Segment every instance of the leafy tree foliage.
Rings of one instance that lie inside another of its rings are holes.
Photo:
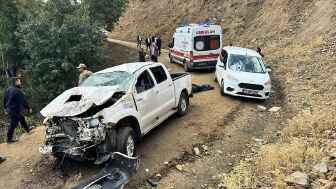
[[[10,66],[14,65],[16,63],[17,47],[17,40],[15,34],[15,32],[17,28],[17,10],[16,5],[14,0],[0,0],[0,61],[2,69],[2,72],[8,65]]]
[[[76,4],[69,0],[49,0],[42,8],[37,16],[31,16],[22,23],[20,29],[20,33],[21,42],[24,46],[24,52],[27,56],[25,60],[26,67],[29,72],[31,92],[35,102],[46,102],[67,89],[76,85],[78,73],[76,67],[80,63],[84,63],[88,65],[99,64],[101,61],[103,37],[99,30],[99,25],[91,20],[89,14],[88,6],[84,4]]]
[[[118,21],[119,18],[122,14],[126,6],[127,2],[127,0],[82,0],[82,3],[87,4],[89,7],[89,11],[90,17],[93,21],[97,21],[102,24],[103,24],[105,29],[109,31],[111,31],[113,27],[113,24]]]

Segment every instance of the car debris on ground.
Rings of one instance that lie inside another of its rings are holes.
[[[137,158],[129,157],[120,153],[116,152],[111,154],[110,160],[107,164],[103,170],[93,177],[81,183],[77,186],[73,187],[73,189],[97,189],[95,188],[104,189],[121,189],[128,183],[131,176],[135,174],[136,171],[139,167],[139,161]]]
[[[4,162],[4,160],[5,162],[7,158],[5,156],[1,155],[0,156],[0,164]]]

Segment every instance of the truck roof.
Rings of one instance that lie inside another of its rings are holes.
[[[259,53],[252,49],[238,47],[230,46],[225,46],[227,47],[222,48],[227,51],[228,54],[246,55],[254,56],[259,57],[261,57]]]
[[[132,74],[138,70],[144,67],[149,66],[155,64],[152,62],[137,62],[133,63],[127,63],[116,66],[109,68],[103,70],[96,73],[107,73],[117,71],[124,71]]]

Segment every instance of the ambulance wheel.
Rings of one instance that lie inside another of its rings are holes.
[[[174,63],[173,56],[172,58],[171,54],[169,54],[170,63]]]

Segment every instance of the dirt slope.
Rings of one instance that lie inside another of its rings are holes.
[[[333,133],[336,129],[335,110],[335,87],[336,35],[334,29],[336,25],[336,0],[247,0],[243,1],[233,0],[163,0],[158,3],[154,0],[130,0],[129,8],[111,35],[115,38],[134,41],[136,35],[161,35],[167,44],[179,23],[188,22],[195,22],[207,19],[211,19],[223,27],[224,44],[230,44],[254,48],[259,45],[266,51],[266,63],[272,66],[276,80],[282,85],[283,100],[280,105],[282,109],[278,116],[257,112],[252,109],[245,108],[232,118],[232,123],[225,123],[225,130],[230,130],[235,125],[239,125],[240,135],[245,128],[254,127],[259,124],[264,124],[271,128],[283,128],[277,134],[281,140],[272,142],[265,140],[271,144],[260,146],[256,149],[247,146],[244,151],[234,155],[225,144],[231,137],[217,137],[217,140],[209,142],[209,152],[192,162],[179,159],[179,168],[173,166],[168,170],[161,170],[163,178],[157,179],[154,173],[151,177],[160,181],[159,188],[220,188],[224,186],[231,188],[258,188],[262,187],[281,188],[300,188],[300,186],[288,186],[284,178],[295,171],[304,171],[310,176],[309,185],[305,188],[321,188],[325,185],[336,186],[333,182],[336,171],[331,171],[324,177],[319,177],[312,173],[312,167],[323,159],[328,159],[328,154],[336,152],[336,147],[325,147],[336,142]],[[247,152],[252,149],[255,159],[243,154]],[[251,112],[255,113],[257,118],[249,117]],[[232,166],[230,157],[237,160]],[[224,150],[224,155],[216,152]],[[229,161],[226,165],[221,161]],[[261,137],[271,137],[266,134]],[[321,179],[327,182],[322,183]]]
[[[331,0],[299,0],[295,1],[287,0],[247,0],[243,1],[235,0],[190,0],[186,1],[182,0],[161,0],[159,4],[156,0],[130,0],[128,9],[113,32],[113,38],[117,38],[130,41],[135,40],[137,34],[148,35],[162,35],[165,42],[169,41],[177,25],[184,22],[196,22],[208,19],[212,20],[221,25],[222,25],[224,33],[224,44],[242,44],[250,46],[260,45],[264,46],[269,45],[284,38],[309,40],[318,35],[330,32],[333,28],[332,24],[335,19],[335,1]]]

